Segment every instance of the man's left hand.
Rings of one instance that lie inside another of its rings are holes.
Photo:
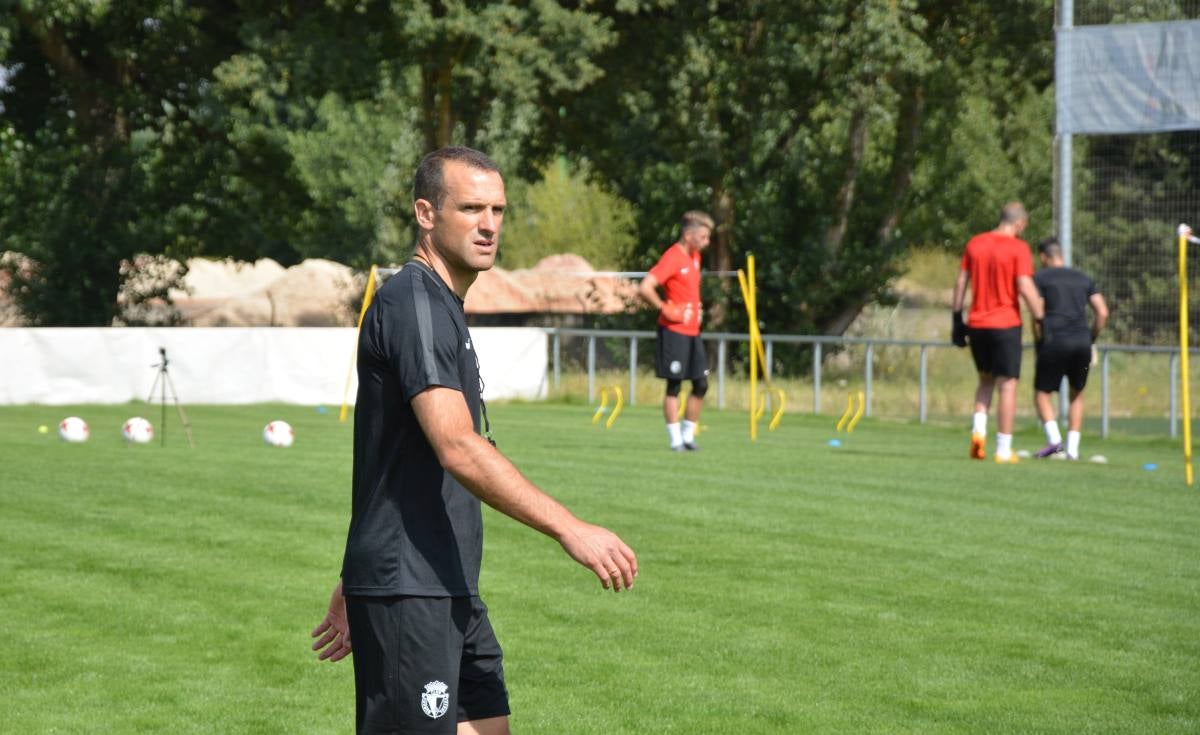
[[[964,322],[961,310],[952,312],[952,329],[951,340],[954,345],[960,347],[966,347],[968,343],[967,338],[968,333],[967,328]]]

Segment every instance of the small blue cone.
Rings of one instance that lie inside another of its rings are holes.
[[[828,445],[831,447],[841,447],[841,440],[834,438],[828,441]]]
[[[319,414],[323,414],[327,413],[327,408],[324,406],[317,406],[315,411]]]
[[[1153,463],[1147,463],[1143,465],[1142,469],[1146,471],[1153,471],[1157,470],[1157,464]]]

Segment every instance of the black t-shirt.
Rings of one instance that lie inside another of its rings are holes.
[[[1035,274],[1034,281],[1045,302],[1045,315],[1043,323],[1043,342],[1090,340],[1090,328],[1087,315],[1087,309],[1090,297],[1099,291],[1092,279],[1080,271],[1065,267],[1046,267]]]
[[[344,593],[354,595],[477,596],[482,547],[481,502],[440,465],[413,412],[410,401],[427,387],[440,386],[462,391],[479,433],[480,391],[478,364],[463,315],[463,303],[431,269],[413,260],[379,289],[363,320],[359,338],[357,364],[359,383],[355,411],[352,514],[342,572]]]

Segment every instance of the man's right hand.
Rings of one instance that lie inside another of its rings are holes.
[[[668,321],[674,323],[680,323],[684,321],[685,317],[685,309],[683,305],[670,302],[664,302],[661,311],[662,316]]]
[[[951,340],[953,344],[959,347],[966,347],[968,343],[968,333],[966,324],[964,322],[961,310],[952,312],[952,327]]]
[[[638,573],[637,559],[632,549],[608,529],[581,521],[576,519],[558,540],[566,552],[579,564],[593,571],[605,589],[611,589],[615,592],[631,588]]]

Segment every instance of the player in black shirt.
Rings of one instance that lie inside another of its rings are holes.
[[[392,732],[507,734],[509,710],[499,648],[477,588],[483,540],[480,501],[556,539],[574,560],[593,571],[606,589],[630,589],[638,572],[635,553],[611,531],[582,521],[523,477],[479,431],[488,432],[477,359],[463,313],[463,299],[476,276],[494,264],[506,202],[503,180],[495,164],[483,154],[467,148],[445,148],[424,157],[414,179],[414,210],[419,232],[414,258],[382,287],[363,318],[358,347],[359,386],[355,412],[352,513],[340,581],[332,595],[327,615],[313,633],[320,658],[336,661],[354,651],[357,731],[361,733]]]
[[[1092,358],[1092,345],[1108,319],[1108,309],[1105,301],[1092,279],[1082,272],[1064,266],[1061,247],[1056,238],[1049,238],[1039,243],[1039,257],[1043,266],[1034,277],[1034,282],[1043,298],[1045,315],[1040,327],[1037,343],[1035,386],[1035,403],[1048,443],[1036,456],[1043,459],[1065,451],[1068,459],[1078,459],[1080,435],[1083,419],[1083,391],[1085,387]],[[1069,382],[1068,440],[1064,449],[1051,394],[1059,390],[1064,375]],[[1095,313],[1095,321],[1089,326],[1086,310],[1089,304]]]

